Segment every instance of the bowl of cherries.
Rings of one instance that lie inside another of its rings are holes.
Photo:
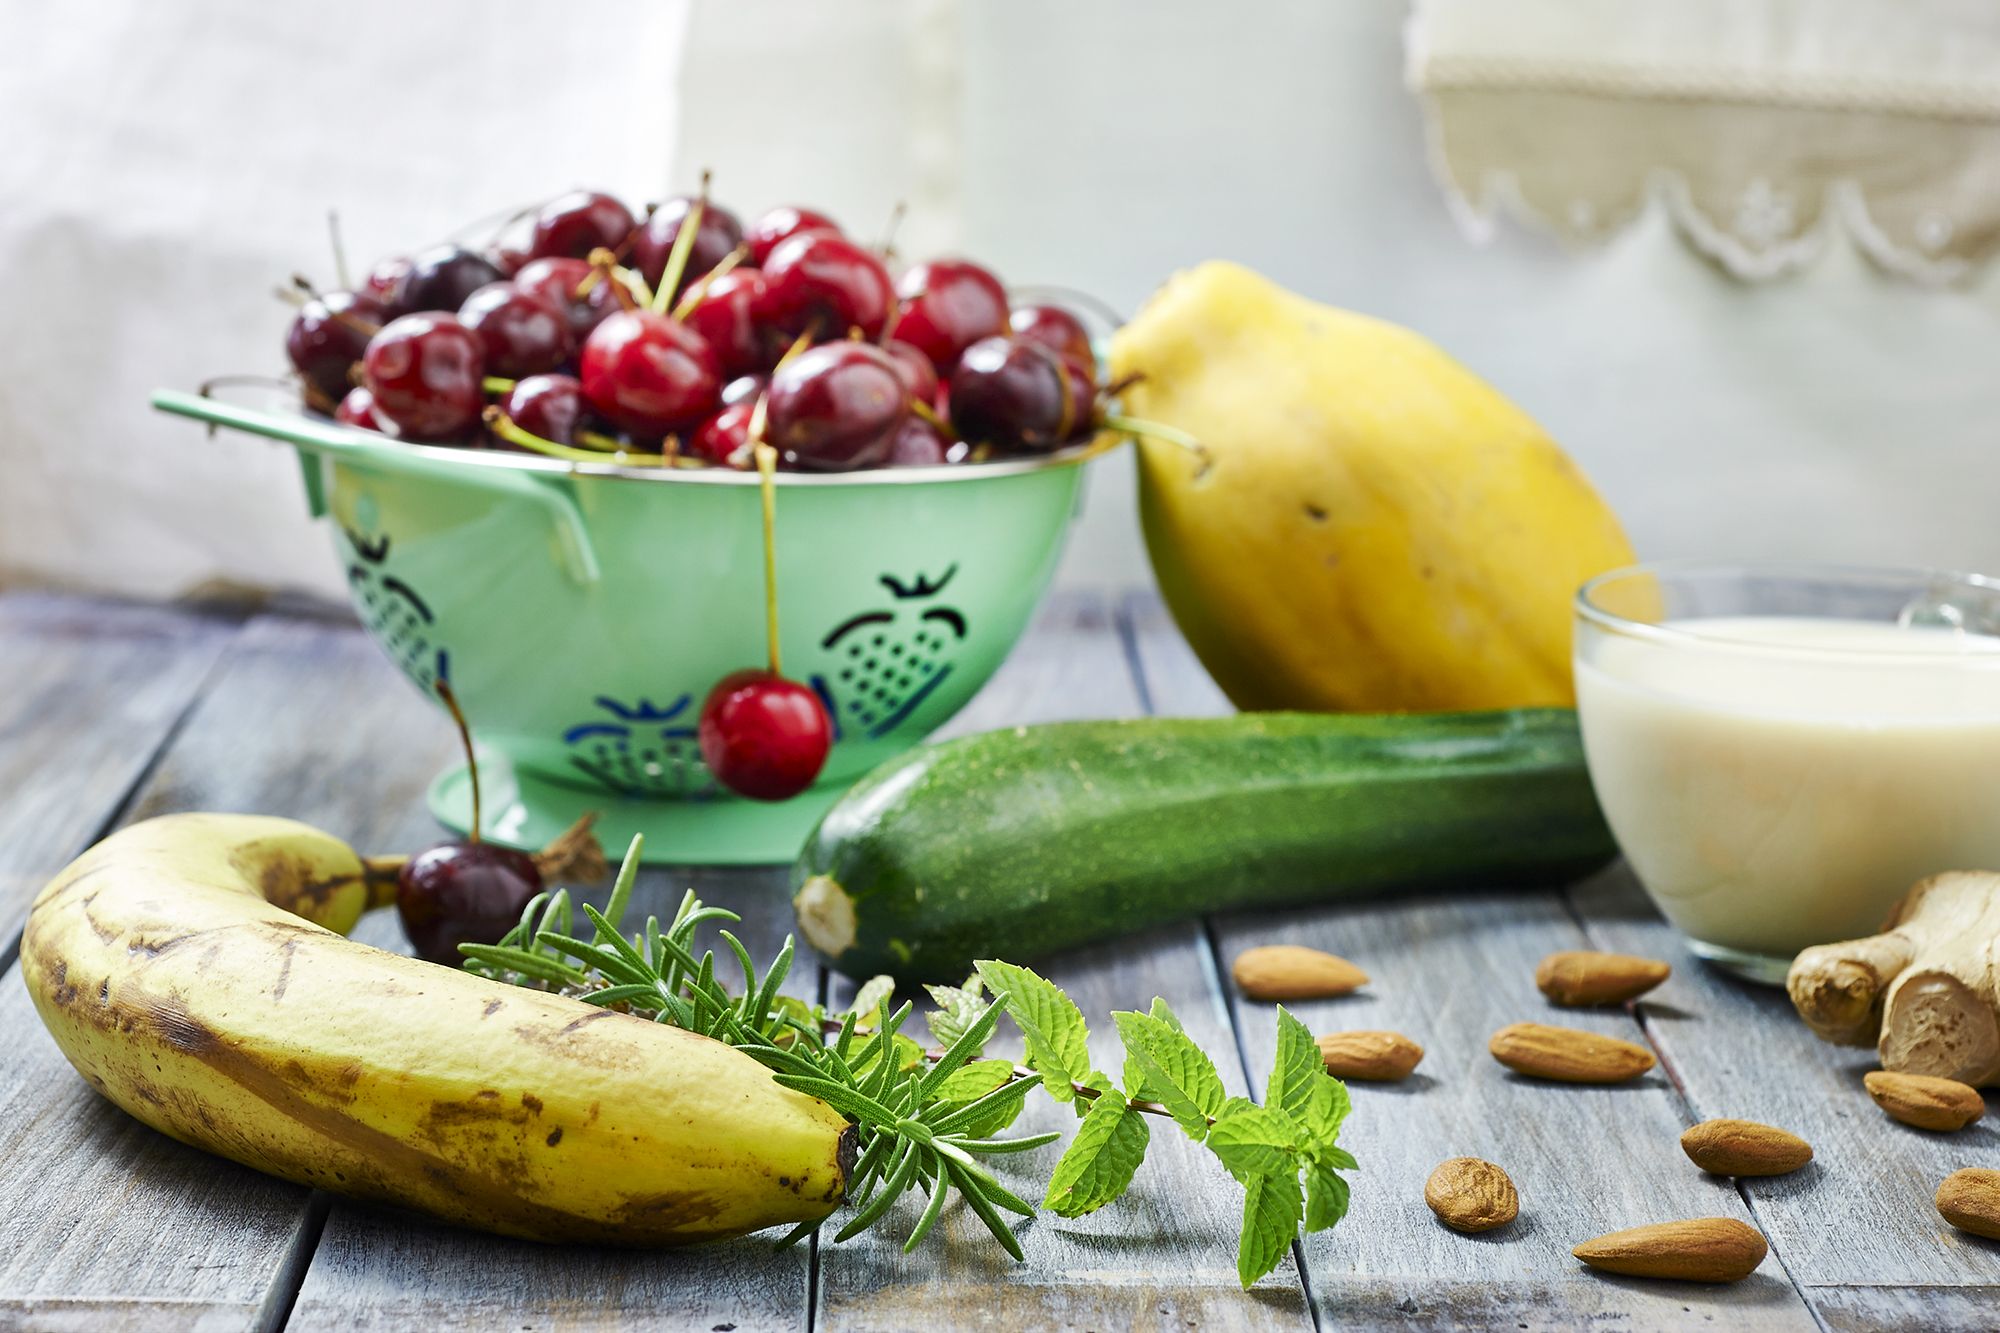
[[[311,512],[327,520],[359,617],[386,653],[428,697],[445,681],[470,718],[487,786],[485,837],[507,846],[538,847],[588,809],[613,841],[645,831],[650,858],[685,862],[784,861],[841,787],[942,724],[982,686],[1024,629],[1058,560],[1087,459],[1116,442],[1125,428],[1078,316],[1061,306],[1018,302],[987,267],[947,257],[901,269],[812,209],[777,207],[745,223],[706,196],[704,192],[637,211],[605,193],[576,191],[520,215],[487,246],[440,245],[379,263],[349,289],[325,291],[302,280],[286,341],[291,402],[250,404],[209,394],[158,393],[159,408],[284,441],[298,448]],[[462,829],[471,815],[462,767],[433,784],[432,809]]]

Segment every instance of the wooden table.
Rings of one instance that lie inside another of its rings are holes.
[[[1345,1141],[1361,1160],[1350,1215],[1245,1294],[1233,1274],[1240,1193],[1206,1152],[1162,1131],[1129,1197],[1076,1223],[1044,1215],[1021,1229],[1028,1262],[1011,1264],[956,1203],[933,1241],[908,1258],[885,1232],[773,1254],[765,1237],[674,1253],[596,1252],[501,1241],[284,1184],[165,1139],[99,1099],[69,1069],[35,1018],[14,968],[21,917],[43,880],[116,824],[176,809],[252,810],[302,817],[374,850],[413,849],[439,836],[421,801],[425,783],[453,754],[453,735],[351,625],[331,617],[205,613],[18,593],[0,596],[0,1106],[0,1326],[36,1328],[619,1328],[764,1329],[1505,1327],[2000,1328],[2000,1247],[1950,1230],[1930,1206],[1935,1184],[1960,1165],[2000,1165],[2000,1120],[1939,1137],[1887,1122],[1861,1091],[1869,1054],[1812,1041],[1779,994],[1734,983],[1693,961],[1620,871],[1579,887],[1421,898],[1174,925],[1047,964],[1104,1035],[1109,1011],[1166,996],[1236,1092],[1258,1093],[1272,1056],[1270,1012],[1234,996],[1226,960],[1255,942],[1308,942],[1359,961],[1375,979],[1359,996],[1298,1007],[1314,1029],[1396,1028],[1428,1048],[1419,1073],[1402,1085],[1356,1085]],[[1152,599],[1070,595],[1053,600],[998,676],[950,730],[1083,716],[1221,712],[1226,707]],[[1652,1044],[1661,1068],[1630,1085],[1605,1089],[1558,1087],[1513,1077],[1486,1056],[1486,1037],[1508,1021],[1551,1018],[1530,977],[1543,953],[1585,945],[1671,958],[1675,976],[1634,1010],[1569,1013],[1557,1019]],[[1570,1259],[1574,1242],[1630,1224],[1708,1215],[1745,1218],[1768,1235],[1773,1253],[1750,1280],[1725,1288],[1604,1278]],[[1814,1143],[1816,1162],[1793,1176],[1738,1184],[1696,1172],[1675,1143],[1684,1125],[1711,1116],[1744,1116],[1792,1128]],[[1490,1157],[1510,1170],[1523,1200],[1517,1224],[1479,1238],[1438,1226],[1420,1200],[1424,1177],[1453,1155]],[[635,907],[662,912],[686,885],[744,914],[748,937],[772,947],[791,925],[781,871],[649,872]],[[806,963],[793,974],[802,993],[839,999],[851,983]],[[376,913],[356,933],[385,947],[405,947],[393,913]],[[1041,1106],[1045,1128],[1074,1124],[1060,1107]]]

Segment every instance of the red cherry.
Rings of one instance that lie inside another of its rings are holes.
[[[949,440],[928,422],[912,414],[894,431],[885,465],[893,467],[935,466],[964,461],[970,448],[961,442]]]
[[[809,788],[824,766],[832,741],[832,724],[819,697],[807,687],[763,670],[745,670],[728,675],[714,687],[702,707],[697,734],[703,760],[717,780],[733,792],[753,799],[775,801],[787,799]]]
[[[547,299],[563,312],[576,342],[581,343],[603,319],[620,308],[611,279],[600,277],[584,288],[592,273],[591,266],[583,260],[566,258],[533,259],[523,266],[513,280],[515,287]]]
[[[395,423],[407,438],[436,441],[459,437],[478,423],[484,405],[482,349],[478,337],[450,314],[421,313],[403,316],[391,322],[370,341],[363,362],[365,383],[374,397],[377,411]]]
[[[514,379],[553,371],[567,360],[574,350],[574,339],[565,316],[555,304],[512,283],[490,284],[471,295],[459,311],[460,321],[475,332],[482,346],[487,374]]]
[[[580,361],[580,377],[585,398],[596,411],[639,438],[655,440],[696,423],[712,411],[719,400],[721,377],[713,352],[697,332],[666,315],[643,310],[619,311],[606,318],[584,343]]]
[[[792,235],[773,249],[763,270],[767,285],[764,317],[791,338],[812,329],[819,337],[836,338],[857,327],[866,340],[878,338],[895,303],[894,288],[885,267],[875,255],[839,234],[809,231]]]
[[[720,394],[720,402],[725,406],[747,401],[752,402],[765,390],[769,382],[769,375],[762,373],[741,375],[728,381],[723,387]]]
[[[1004,336],[988,337],[967,348],[950,380],[951,422],[961,437],[969,442],[1030,451],[1048,450],[1088,434],[1095,424],[1096,387],[1092,373],[1044,345]]]
[[[939,387],[938,374],[927,356],[914,346],[892,339],[883,349],[895,363],[910,398],[928,405],[935,400]]]
[[[744,241],[749,246],[751,262],[762,267],[778,244],[793,235],[808,231],[823,231],[840,235],[840,227],[825,215],[809,209],[786,206],[769,210],[754,220],[745,232]]]
[[[509,280],[513,279],[531,258],[527,252],[518,248],[504,245],[496,245],[488,248],[484,256]]]
[[[650,287],[659,285],[681,225],[695,202],[692,197],[679,197],[663,203],[650,214],[633,238],[628,261],[639,270]],[[742,242],[742,228],[735,215],[711,202],[704,205],[701,221],[676,296],[693,280],[712,269]]]
[[[929,357],[939,374],[949,374],[965,348],[980,339],[1006,331],[1009,307],[1004,287],[992,273],[977,264],[960,260],[940,260],[915,266],[901,277],[896,287],[903,303],[891,337],[915,346]]]
[[[575,445],[578,430],[587,428],[587,412],[580,382],[570,375],[543,374],[520,379],[503,400],[502,409],[514,423],[535,436],[562,445]],[[520,448],[503,442],[501,448]]]
[[[405,932],[420,955],[430,961],[454,966],[463,961],[457,946],[462,943],[495,944],[518,922],[529,901],[544,888],[542,878],[531,856],[490,843],[458,841],[437,845],[410,858],[398,873],[397,907]]]
[[[334,414],[336,421],[347,425],[391,435],[399,434],[396,425],[378,412],[373,395],[365,385],[357,385],[350,389],[340,402]]]
[[[1086,367],[1095,367],[1096,357],[1088,331],[1077,317],[1062,307],[1051,305],[1028,305],[1014,308],[1009,316],[1008,328],[1016,338],[1040,343]]]
[[[738,453],[748,441],[750,424],[755,408],[754,399],[727,404],[700,424],[689,438],[684,452],[712,463],[742,468],[748,465],[747,455]]]
[[[411,312],[403,303],[402,294],[412,268],[412,261],[407,257],[395,257],[380,262],[370,270],[363,283],[360,293],[378,302],[391,312],[391,317]]]
[[[776,357],[770,330],[757,319],[766,295],[766,279],[759,269],[738,267],[710,282],[698,302],[683,320],[708,342],[724,375],[732,378],[765,369]]]
[[[329,411],[342,401],[352,383],[350,370],[363,356],[373,333],[392,318],[387,308],[367,295],[345,292],[330,292],[307,302],[299,309],[289,328],[286,341],[287,355],[307,386],[307,404],[321,411]]]
[[[607,194],[574,190],[548,203],[537,213],[528,250],[528,258],[565,257],[584,259],[596,248],[617,249],[635,229],[634,217],[622,202]]]
[[[813,470],[845,470],[878,464],[887,454],[891,433],[908,412],[908,394],[896,361],[874,344],[847,340],[813,347],[775,369],[767,395],[767,438],[789,462]]]
[[[505,280],[505,275],[486,258],[456,245],[441,245],[419,253],[411,260],[409,273],[398,291],[397,308],[411,312],[456,312],[477,289],[491,283]]]

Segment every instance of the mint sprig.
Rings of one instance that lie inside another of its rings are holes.
[[[501,981],[564,993],[722,1040],[769,1067],[777,1083],[823,1100],[857,1125],[860,1151],[847,1185],[848,1216],[833,1237],[836,1243],[882,1223],[905,1193],[923,1201],[904,1248],[912,1249],[930,1233],[954,1190],[1012,1256],[1023,1252],[1003,1214],[1031,1215],[1037,1210],[1001,1184],[981,1162],[985,1157],[1031,1151],[1060,1139],[1053,1133],[1001,1138],[1036,1089],[1075,1108],[1081,1124],[1051,1173],[1042,1206],[1061,1217],[1079,1217],[1112,1203],[1128,1190],[1152,1141],[1148,1118],[1170,1118],[1193,1141],[1205,1143],[1246,1192],[1237,1272],[1246,1288],[1281,1263],[1299,1229],[1325,1230],[1345,1215],[1353,1157],[1336,1143],[1350,1104],[1344,1085],[1326,1074],[1308,1029],[1280,1007],[1276,1059],[1264,1105],[1229,1095],[1219,1073],[1163,1000],[1112,1016],[1124,1047],[1123,1088],[1092,1065],[1086,1019],[1064,991],[1025,967],[986,959],[962,987],[927,987],[937,1007],[925,1020],[939,1046],[927,1049],[904,1033],[915,1006],[894,1004],[894,982],[883,976],[862,985],[849,1009],[836,1013],[778,992],[795,956],[790,937],[765,968],[724,925],[739,918],[686,894],[669,924],[653,918],[628,935],[620,923],[633,889],[642,841],[634,838],[605,911],[572,902],[564,890],[537,896],[499,945],[462,945],[466,969]],[[985,1048],[1002,1016],[1012,1017],[1027,1047],[1024,1065],[985,1056]],[[711,925],[727,951],[722,968],[713,949],[695,954],[695,933]],[[786,1235],[781,1246],[813,1233],[824,1223],[809,1223]],[[741,974],[740,990],[731,991],[717,972]]]

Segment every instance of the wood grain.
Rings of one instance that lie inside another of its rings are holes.
[[[922,1200],[903,1200],[883,1225],[840,1246],[821,1246],[817,1329],[1045,1328],[1308,1328],[1311,1322],[1296,1269],[1289,1260],[1245,1295],[1234,1270],[1243,1196],[1213,1157],[1165,1120],[1152,1125],[1148,1156],[1128,1194],[1096,1213],[1071,1221],[1044,1214],[1019,1227],[1026,1262],[1017,1265],[1002,1252],[962,1203],[954,1201],[930,1239],[906,1257],[899,1242],[918,1217]],[[1236,1094],[1247,1087],[1200,928],[1183,924],[1036,964],[1072,996],[1092,1026],[1092,1057],[1116,1079],[1123,1067],[1111,1010],[1146,1007],[1155,994],[1167,999]],[[1128,716],[1142,711],[1116,622],[1107,603],[1086,594],[1053,599],[1032,632],[969,711],[974,725],[982,719],[1021,723],[1080,717]],[[1053,1145],[1019,1159],[993,1159],[1005,1184],[1035,1202],[1064,1145]],[[1035,1096],[1016,1131],[1074,1130],[1070,1109]],[[1009,1024],[993,1050],[1019,1052]],[[851,996],[852,984],[835,977],[835,998]]]
[[[309,1244],[317,1222],[304,1189],[267,1178],[158,1135],[90,1093],[71,1071],[33,1014],[17,976],[0,977],[0,1031],[18,1035],[0,1051],[0,1178],[0,1325],[93,1328],[246,1327],[291,1295],[275,1282],[296,1245]],[[415,795],[449,752],[450,733],[355,630],[261,619],[242,629],[208,688],[135,797],[130,819],[174,809],[255,810],[307,819],[371,848],[407,846],[435,835]]]
[[[1732,1327],[1811,1328],[1813,1323],[1780,1267],[1770,1260],[1751,1280],[1722,1290],[1612,1279],[1590,1273],[1568,1255],[1571,1245],[1608,1231],[1648,1222],[1714,1215],[1750,1219],[1731,1186],[1705,1178],[1687,1163],[1676,1142],[1686,1113],[1661,1072],[1614,1088],[1559,1086],[1521,1078],[1498,1065],[1485,1050],[1491,1032],[1515,1020],[1554,1022],[1639,1041],[1640,1030],[1623,1012],[1553,1013],[1533,986],[1533,967],[1546,952],[1579,946],[1582,937],[1556,892],[1485,894],[1470,885],[1464,894],[1376,901],[1289,913],[1223,916],[1210,922],[1220,973],[1240,950],[1260,944],[1302,943],[1354,961],[1373,977],[1355,996],[1287,1006],[1317,1033],[1354,1028],[1402,1031],[1427,1049],[1417,1073],[1401,1084],[1349,1084],[1355,1108],[1342,1140],[1361,1160],[1346,1221],[1305,1241],[1307,1277],[1322,1325],[1567,1327],[1605,1322],[1652,1328],[1726,1323]],[[1157,711],[1216,714],[1228,706],[1155,603],[1136,598],[1123,608],[1141,680]],[[1422,1201],[1422,1184],[1439,1161],[1464,1154],[1493,1160],[1509,1172],[1522,1196],[1519,1221],[1479,1236],[1462,1236],[1439,1225]],[[1231,995],[1244,1050],[1259,1096],[1275,1053],[1273,1007]]]
[[[1598,947],[1669,959],[1676,969],[1670,980],[1637,1005],[1647,1031],[1676,1074],[1697,1117],[1734,1116],[1778,1124],[1814,1145],[1815,1162],[1794,1175],[1743,1182],[1756,1215],[1794,1279],[1830,1326],[1907,1328],[1913,1291],[1944,1327],[1949,1309],[1977,1310],[1987,1292],[2000,1285],[2000,1245],[1956,1232],[1939,1218],[1931,1202],[1937,1183],[1958,1166],[2000,1164],[2000,1100],[1988,1092],[1989,1116],[1954,1134],[1931,1134],[1890,1121],[1863,1090],[1862,1075],[1876,1067],[1873,1050],[1820,1043],[1798,1020],[1782,991],[1737,981],[1689,955],[1676,931],[1656,914],[1627,870],[1620,866],[1573,890],[1570,898]],[[2000,1305],[1987,1304],[1986,1328],[2000,1322]]]
[[[0,784],[0,965],[11,959],[28,905],[46,880],[104,829],[142,775],[149,760],[191,704],[237,628],[235,622],[124,603],[16,593],[0,597]]]

